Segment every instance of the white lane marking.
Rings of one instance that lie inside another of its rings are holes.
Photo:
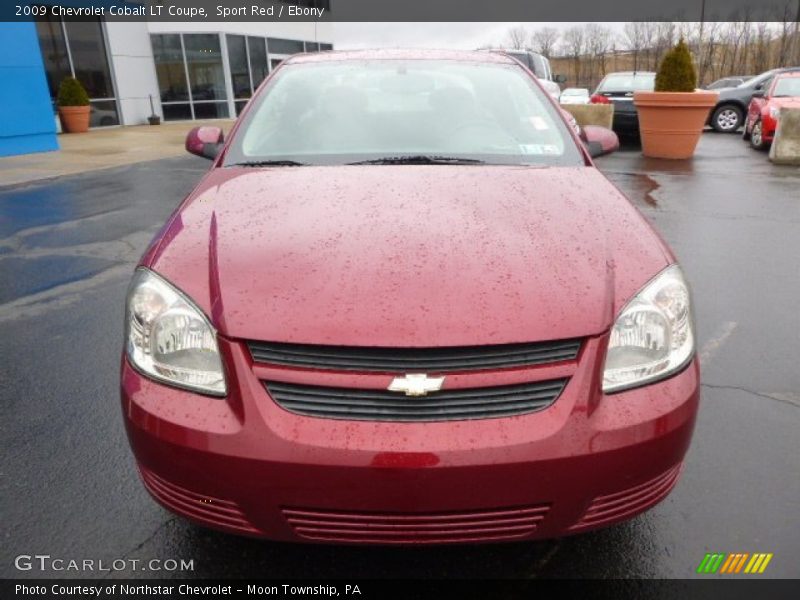
[[[738,324],[736,322],[728,321],[722,324],[718,329],[715,335],[704,344],[699,354],[699,359],[701,366],[709,363],[713,357],[732,334]]]

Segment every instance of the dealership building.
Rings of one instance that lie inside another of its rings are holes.
[[[75,76],[87,90],[91,105],[91,127],[146,124],[153,111],[165,121],[225,118],[235,117],[267,74],[290,54],[333,49],[333,25],[329,22],[126,22],[109,20],[71,21],[49,14],[32,22],[0,23],[0,75],[3,81],[1,96],[4,110],[0,112],[0,156],[58,149],[54,103],[59,84],[64,77]],[[298,4],[324,5],[320,2],[294,2]]]

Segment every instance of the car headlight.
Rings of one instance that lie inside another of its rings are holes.
[[[695,343],[690,291],[679,265],[672,265],[663,271],[646,285],[621,311],[611,331],[603,376],[603,391],[608,393],[640,386],[666,377],[682,369],[694,357]]]
[[[159,381],[207,394],[224,396],[227,391],[220,353],[218,349],[216,332],[200,309],[176,288],[150,270],[140,268],[136,272],[129,287],[126,304],[126,352],[130,361],[140,372]]]
[[[769,111],[770,115],[773,119],[778,119],[780,112],[780,108],[776,107],[770,107]]]

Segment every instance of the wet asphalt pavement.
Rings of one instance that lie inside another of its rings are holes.
[[[636,148],[597,160],[599,165],[655,225],[676,252],[693,285],[703,377],[702,404],[693,443],[679,485],[663,503],[637,519],[609,529],[555,541],[479,546],[409,549],[290,545],[240,538],[198,528],[166,512],[151,500],[137,478],[123,428],[118,401],[118,367],[122,336],[122,304],[130,273],[146,244],[205,169],[207,162],[191,157],[152,162],[0,190],[0,407],[2,543],[0,577],[78,576],[74,573],[17,572],[12,564],[15,555],[43,553],[70,559],[194,559],[195,573],[147,573],[151,576],[254,577],[691,577],[706,552],[774,552],[766,577],[800,577],[800,312],[800,168],[771,166],[765,155],[749,150],[739,137],[705,133],[695,161],[676,163],[643,159]]]

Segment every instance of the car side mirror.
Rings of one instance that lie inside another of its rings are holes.
[[[567,80],[566,76],[562,74],[557,74],[553,76],[553,81],[557,83],[562,84],[566,82]]]
[[[759,91],[755,91],[752,95],[753,98],[761,98],[765,97],[765,92],[762,90],[757,90]]]
[[[191,129],[187,135],[185,145],[186,151],[192,154],[211,160],[215,159],[222,148],[224,140],[224,135],[221,128],[213,126],[204,126]]]
[[[581,130],[580,136],[587,150],[592,158],[598,157],[612,153],[619,149],[619,140],[617,134],[611,130],[600,126],[586,125]]]

